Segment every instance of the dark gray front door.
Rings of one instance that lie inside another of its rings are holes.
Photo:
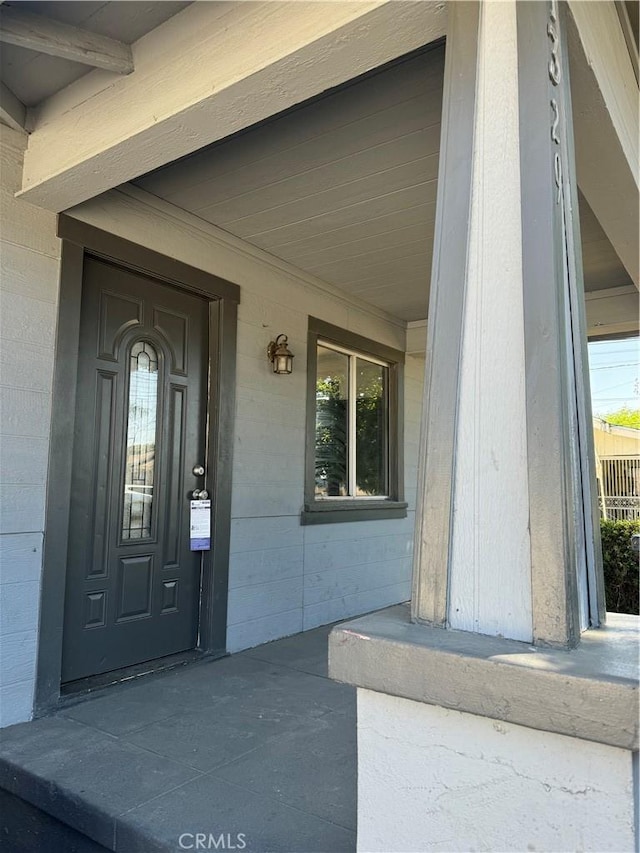
[[[139,273],[87,257],[84,271],[65,609],[62,680],[66,682],[194,648],[197,643],[201,554],[189,550],[189,499],[191,490],[203,482],[191,472],[194,466],[204,464],[207,385],[208,301]]]

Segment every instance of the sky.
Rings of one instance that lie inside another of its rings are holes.
[[[589,343],[588,348],[589,354],[592,407],[594,415],[601,416],[617,410],[625,406],[632,409],[640,409],[640,338],[635,337],[630,339],[595,342]]]

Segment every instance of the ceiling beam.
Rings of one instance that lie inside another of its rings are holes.
[[[626,3],[622,0],[615,0],[615,4],[619,19],[634,71],[636,83],[640,82],[639,63],[638,48],[632,24],[629,15]]]
[[[633,285],[628,285],[589,292],[585,293],[585,300],[588,334],[589,339],[599,339],[614,338],[618,336],[637,334],[640,330],[640,322],[637,309],[638,299],[638,293]]]
[[[440,0],[403,2],[399,0],[343,0],[339,2],[228,2],[195,2],[135,43],[136,74],[112,80],[97,72],[88,73],[29,112],[33,128],[25,155],[21,198],[49,210],[62,211],[309,99],[445,35],[446,5]]]
[[[2,4],[0,8],[0,42],[13,45],[121,74],[130,74],[134,68],[131,47],[119,41],[42,16],[26,12],[20,9]]]
[[[15,130],[25,131],[26,107],[5,84],[0,81],[0,120]]]
[[[638,89],[627,47],[614,4],[603,2],[575,2],[569,0],[568,35],[577,178],[578,186],[637,289],[640,283],[640,264],[638,189],[640,180],[638,134]]]

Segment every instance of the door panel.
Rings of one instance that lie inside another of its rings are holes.
[[[197,642],[201,554],[189,551],[189,492],[203,483],[190,472],[195,464],[204,464],[207,385],[208,301],[138,273],[89,257],[85,262],[82,304],[63,647],[63,681],[74,680],[193,648]]]

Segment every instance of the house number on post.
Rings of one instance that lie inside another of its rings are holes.
[[[557,0],[550,0],[549,20],[547,27],[547,33],[551,41],[551,55],[548,66],[549,77],[554,87],[559,85],[561,78],[561,67],[558,57],[559,42],[557,29],[558,25],[558,11]],[[560,152],[556,151],[554,157],[554,171],[557,194],[556,204],[560,203],[562,194],[563,172]],[[560,115],[558,103],[555,97],[551,99],[550,104],[554,114],[551,129],[551,138],[555,145],[560,146],[560,139],[558,133],[558,128],[560,124]]]

